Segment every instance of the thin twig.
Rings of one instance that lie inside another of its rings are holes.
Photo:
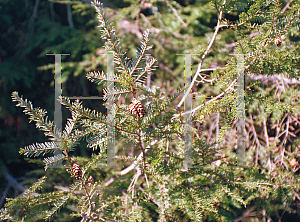
[[[282,10],[281,13],[283,13],[288,9],[290,5],[293,1],[294,0],[290,0],[285,6]]]
[[[188,26],[182,19],[178,14],[176,8],[175,10],[169,2],[166,2],[167,5],[172,11],[181,23],[184,27],[187,27]]]
[[[255,163],[257,167],[258,165],[258,155],[259,151],[258,153],[259,150],[258,150],[260,146],[260,142],[259,142],[257,134],[255,128],[253,124],[251,124],[252,128],[253,136],[254,136],[254,140],[256,143],[256,156]],[[253,120],[251,112],[250,114],[250,118],[252,123],[253,123]]]

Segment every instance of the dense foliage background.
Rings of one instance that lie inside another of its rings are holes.
[[[1,124],[0,139],[1,182],[1,208],[5,202],[5,198],[18,196],[27,185],[31,184],[44,173],[38,160],[26,162],[18,153],[19,148],[37,142],[45,141],[44,135],[35,128],[34,124],[28,124],[27,118],[11,101],[11,91],[17,91],[33,102],[35,106],[47,109],[49,117],[53,119],[54,105],[54,56],[46,56],[47,53],[70,53],[71,55],[62,57],[62,96],[102,96],[102,88],[86,80],[86,73],[96,70],[106,70],[106,59],[98,28],[98,21],[95,16],[95,11],[88,1],[34,1],[24,0],[16,2],[5,0],[0,0],[1,19],[0,65],[0,120]],[[274,43],[275,33],[272,41],[268,42],[273,47],[266,49],[265,54],[254,61],[254,65],[246,72],[246,136],[246,163],[258,168],[268,166],[280,169],[274,173],[274,177],[286,171],[293,175],[298,175],[299,163],[299,99],[299,25],[291,25],[280,34],[287,36],[278,48]],[[116,34],[121,37],[121,45],[132,55],[142,39],[142,34],[146,29],[150,29],[153,47],[151,53],[157,60],[157,69],[151,76],[151,84],[161,88],[168,96],[173,94],[183,85],[184,57],[179,55],[184,53],[201,54],[207,46],[213,34],[217,21],[217,12],[211,1],[154,1],[150,3],[143,1],[103,1],[107,15],[115,25]],[[211,78],[223,78],[218,71],[212,72],[217,68],[225,68],[231,59],[242,36],[249,40],[243,43],[244,54],[251,54],[256,47],[262,47],[263,38],[258,32],[246,27],[231,29],[224,27],[219,33],[202,67]],[[235,122],[222,121],[223,112],[216,109],[209,115],[205,114],[205,123],[198,123],[199,135],[206,139],[206,143],[215,143],[217,138],[225,134],[225,129],[218,131],[225,125],[231,129],[226,128],[227,135],[221,145],[229,156],[235,151],[234,146]],[[261,204],[269,204],[268,212],[269,218],[275,221],[283,220],[287,221],[299,219],[299,189],[285,199],[283,196],[273,197],[273,201]],[[279,27],[289,22],[280,16],[280,12],[284,12],[292,6],[299,5],[299,1],[287,1],[283,0],[274,2],[266,7],[275,7],[278,14],[251,18],[250,23],[254,27],[262,24],[272,16],[278,18],[274,22]],[[252,1],[231,1],[232,9],[225,12],[224,16],[230,24],[236,22],[251,9]],[[208,83],[199,82],[192,90],[208,97],[218,95],[222,86],[211,87]],[[72,180],[56,169],[48,169],[52,175],[50,187],[58,181],[67,186]],[[101,100],[84,100],[83,105],[102,112],[106,112]],[[83,141],[73,155],[88,156],[94,152],[87,149]],[[106,168],[94,172],[98,181],[110,178]],[[244,215],[251,215],[252,207],[244,211],[235,209],[234,215],[238,218]],[[194,55],[193,60],[193,74],[201,57]],[[129,98],[120,98],[119,103],[128,103]],[[64,120],[71,115],[64,109]],[[282,181],[288,182],[288,178],[282,175]],[[133,154],[137,154],[138,150],[130,150]],[[245,58],[247,63],[254,57]],[[66,214],[61,220],[68,221]],[[71,204],[67,210],[73,211]],[[38,164],[40,170],[34,170]],[[276,75],[285,74],[284,78]]]

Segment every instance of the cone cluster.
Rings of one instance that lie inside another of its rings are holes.
[[[145,116],[146,112],[146,110],[144,106],[140,101],[135,98],[134,98],[132,102],[130,103],[129,107],[129,111],[134,115],[140,117],[138,118],[143,118]]]
[[[81,180],[82,178],[82,171],[79,164],[75,162],[72,164],[72,171],[76,180]]]
[[[284,42],[286,38],[286,37],[287,36],[283,35],[279,37],[276,37],[274,41],[274,42],[276,46],[280,46],[283,40]]]

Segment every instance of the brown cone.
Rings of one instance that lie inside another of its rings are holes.
[[[280,46],[281,44],[281,40],[278,36],[277,38],[275,38],[274,42],[276,46]]]
[[[87,185],[90,187],[94,184],[94,180],[92,176],[90,175],[88,179],[88,181]]]
[[[129,111],[134,115],[140,117],[138,118],[143,118],[145,116],[146,112],[146,110],[144,106],[140,101],[135,98],[134,98],[132,102],[130,103],[129,107]]]
[[[82,178],[82,171],[79,164],[75,162],[72,164],[72,171],[74,174],[75,179],[77,180],[81,180]]]

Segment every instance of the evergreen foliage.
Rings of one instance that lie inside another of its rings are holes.
[[[298,169],[300,124],[299,81],[299,48],[287,37],[299,32],[299,0],[288,3],[287,8],[280,7],[280,1],[252,1],[246,2],[226,1],[210,1],[198,7],[215,10],[216,24],[215,30],[207,36],[209,42],[199,43],[200,59],[196,59],[198,68],[193,77],[192,86],[197,95],[210,95],[208,99],[201,100],[190,112],[181,109],[181,105],[190,89],[178,90],[172,95],[168,92],[163,92],[160,87],[147,85],[147,79],[150,74],[155,72],[159,58],[149,58],[151,32],[145,31],[141,42],[134,56],[129,57],[106,14],[102,4],[95,0],[93,4],[98,15],[99,25],[106,52],[114,54],[115,75],[112,80],[106,72],[91,71],[86,76],[89,80],[105,87],[104,94],[107,105],[114,99],[114,131],[117,154],[114,160],[115,168],[111,168],[104,179],[100,177],[99,172],[105,172],[108,140],[108,127],[111,116],[85,107],[79,100],[72,102],[66,97],[61,97],[60,102],[72,113],[61,133],[48,118],[44,109],[34,107],[27,99],[23,99],[17,92],[12,92],[12,100],[20,106],[39,130],[43,131],[49,142],[35,143],[20,149],[20,153],[30,157],[44,156],[44,168],[51,172],[56,165],[61,164],[65,167],[55,169],[56,173],[73,178],[68,183],[47,187],[46,182],[52,176],[43,176],[23,193],[20,197],[8,199],[4,209],[0,211],[0,220],[25,221],[56,220],[56,214],[65,207],[74,212],[70,215],[83,221],[242,221],[249,217],[265,220],[273,218],[277,212],[299,213],[299,182]],[[245,55],[243,72],[246,76],[245,84],[246,128],[246,155],[245,166],[238,166],[236,162],[235,136],[233,132],[239,115],[236,105],[237,91],[234,87],[237,83],[239,75],[237,71],[238,62],[235,56],[230,56],[222,49],[224,43],[219,36],[224,36],[227,28],[234,33],[235,53]],[[175,2],[165,3],[178,19],[178,24],[166,19],[166,24],[174,35],[181,35],[184,40],[186,29],[192,27],[200,29],[203,24],[197,21],[197,13],[190,6],[184,7]],[[135,98],[143,103],[147,112],[143,118],[130,112],[128,104],[120,102],[123,97]],[[95,153],[89,158],[73,156],[73,152],[83,140]],[[216,58],[222,68],[210,69],[209,74],[204,74],[207,70],[203,61],[212,61]],[[193,136],[191,147],[186,151],[186,133],[189,129]],[[230,21],[225,17],[233,13],[239,13],[236,21]],[[186,128],[187,123],[186,116],[191,114],[191,129]],[[134,149],[139,155],[128,155],[129,147]],[[160,14],[156,13],[157,17],[153,16],[149,18],[154,25]],[[187,151],[189,155],[189,168],[185,166]],[[220,55],[212,56],[210,50],[218,51]],[[132,10],[133,5],[122,10]],[[187,41],[187,51],[192,50]],[[131,11],[133,17],[140,16]],[[196,31],[195,36],[204,34]],[[279,36],[281,43],[275,43]],[[120,169],[121,165],[126,165],[125,169]],[[74,162],[78,163],[75,171]],[[200,90],[197,84],[203,86]]]

